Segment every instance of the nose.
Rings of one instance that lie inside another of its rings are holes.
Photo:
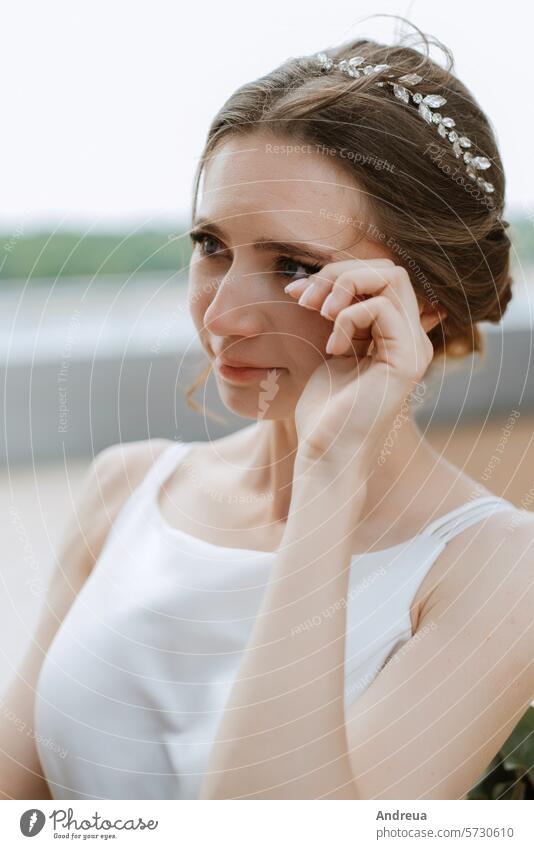
[[[265,329],[265,317],[270,301],[267,289],[260,286],[253,273],[239,275],[234,271],[230,270],[214,288],[214,294],[204,314],[204,324],[207,330],[214,335],[226,337],[256,335]]]

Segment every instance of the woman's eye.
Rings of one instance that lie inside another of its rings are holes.
[[[320,271],[323,265],[318,264],[314,265],[301,262],[291,257],[279,257],[276,266],[276,270],[292,280],[309,276]],[[225,254],[225,250],[218,239],[208,233],[198,232],[193,231],[189,234],[194,245],[198,244],[201,255],[207,258]]]
[[[219,241],[214,237],[209,234],[203,233],[192,233],[191,238],[194,244],[199,244],[201,253],[205,256],[211,256],[214,254],[221,252],[221,246]]]
[[[311,265],[300,262],[299,261],[288,257],[280,259],[279,266],[280,264],[280,269],[284,275],[292,278],[293,279],[300,279],[298,278],[309,276],[320,271],[322,266],[320,265]],[[294,267],[288,269],[287,264]]]

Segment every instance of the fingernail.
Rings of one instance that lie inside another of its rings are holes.
[[[301,285],[302,281],[298,280],[299,281],[295,281],[291,282],[284,287],[284,291],[288,293],[296,289]]]
[[[332,353],[333,341],[334,334],[332,333],[329,337],[327,341],[325,351],[326,349],[326,353],[330,354]]]
[[[310,284],[302,294],[298,300],[298,302],[301,306],[307,304],[310,298],[313,293],[313,284]]]
[[[329,306],[332,302],[332,294],[330,293],[326,298],[321,308],[320,312],[323,317],[328,317],[327,315]]]

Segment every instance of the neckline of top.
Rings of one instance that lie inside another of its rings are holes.
[[[163,479],[157,474],[155,485],[149,495],[149,501],[152,513],[162,531],[169,537],[180,538],[220,553],[233,556],[238,553],[272,558],[279,552],[275,551],[268,551],[251,549],[240,547],[222,546],[195,536],[179,528],[170,525],[161,512],[159,505],[159,496],[162,488],[179,465],[172,462],[165,465]],[[433,539],[437,543],[443,544],[438,534],[434,537],[434,530],[463,512],[468,505],[481,504],[492,501],[504,501],[512,507],[512,503],[495,495],[489,495],[468,501],[456,508],[430,522],[417,534],[392,546],[378,550],[354,554],[353,558],[382,555],[408,545],[420,537]],[[197,441],[185,442],[174,442],[168,449],[164,450],[156,462],[174,458],[176,454],[180,463],[188,455],[192,447],[201,443]]]

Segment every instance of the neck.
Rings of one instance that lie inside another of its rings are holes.
[[[385,516],[387,505],[405,504],[407,499],[424,484],[436,459],[433,450],[425,440],[412,415],[402,417],[400,426],[395,430],[391,446],[384,450],[381,461],[377,456],[367,483],[367,496],[362,515],[362,521],[378,515]],[[248,454],[251,471],[255,478],[255,485],[260,491],[269,493],[270,521],[281,522],[286,520],[290,507],[295,460],[298,443],[294,420],[264,420],[251,428],[251,450]]]

